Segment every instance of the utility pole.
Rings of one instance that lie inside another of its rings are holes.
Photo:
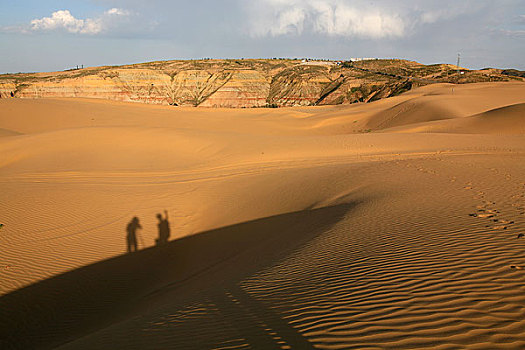
[[[460,70],[460,53],[458,53],[457,60],[457,72],[459,76]]]

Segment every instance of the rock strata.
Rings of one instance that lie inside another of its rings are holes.
[[[243,108],[351,104],[372,101],[397,95],[417,86],[443,82],[466,83],[489,81],[525,80],[520,75],[508,75],[505,71],[493,69],[474,71],[462,69],[460,73],[454,65],[426,65],[404,60],[379,60],[354,62],[313,61],[277,59],[257,60],[212,60],[155,62],[115,67],[99,67],[70,70],[62,72],[0,75],[0,98],[61,98],[68,97],[105,99],[180,106],[222,107]]]

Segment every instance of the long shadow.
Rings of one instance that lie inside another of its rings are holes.
[[[242,334],[243,338],[249,343],[252,349],[275,349],[280,348],[283,344],[287,345],[292,349],[314,349],[313,345],[306,340],[301,334],[272,310],[254,298],[237,286],[232,286],[227,289],[225,293],[215,295],[210,299],[220,311],[225,313],[230,310],[230,316],[227,321],[230,324]]]
[[[36,283],[0,297],[0,349],[52,348],[89,334],[131,316],[139,314],[141,307],[149,307],[157,301],[167,298],[172,301],[174,295],[187,295],[199,290],[221,289],[223,285],[231,285],[274,263],[337,222],[353,207],[356,203],[284,214],[238,224],[201,233],[169,242],[166,246],[152,248],[98,262]],[[273,323],[279,324],[277,317],[272,317]]]

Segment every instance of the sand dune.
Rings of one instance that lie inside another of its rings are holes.
[[[474,134],[525,134],[525,104],[522,103],[494,109],[468,117],[456,118],[428,123],[417,123],[397,128],[390,128],[387,132],[407,132],[411,133],[418,132],[447,133]]]
[[[187,348],[234,349],[252,348],[397,349],[504,349],[525,347],[524,297],[525,268],[524,243],[517,235],[525,232],[525,84],[509,83],[458,85],[442,84],[421,88],[399,96],[368,104],[332,107],[265,109],[191,109],[78,99],[36,100],[0,99],[0,189],[5,199],[0,202],[0,332],[0,348],[129,349]],[[171,241],[165,247],[155,247],[157,232],[155,215],[167,209],[172,231]],[[126,254],[125,227],[134,215],[140,218],[139,253]]]
[[[380,111],[367,119],[366,127],[375,130],[448,119],[454,119],[476,115],[498,108],[502,108],[511,105],[521,103],[523,99],[521,89],[521,84],[492,84],[481,83],[470,86],[460,87],[450,84],[431,85],[411,92],[405,96],[410,98],[389,108]],[[510,113],[520,113],[518,110]],[[495,90],[495,86],[500,87]]]

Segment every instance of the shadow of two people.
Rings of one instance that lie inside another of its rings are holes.
[[[127,247],[127,251],[130,253],[138,250],[138,239],[137,241],[138,234],[137,230],[142,229],[138,216],[134,216],[128,224],[126,228],[127,236],[126,234]],[[168,219],[168,214],[167,210],[164,210],[164,217],[160,213],[156,215],[158,221],[157,225],[158,229],[158,237],[155,241],[156,245],[163,245],[168,243],[170,235],[170,225]],[[144,249],[145,245],[141,238],[141,244]]]
[[[183,309],[195,300],[199,303],[208,298],[217,306],[221,324],[231,324],[238,328],[251,348],[280,348],[273,335],[267,332],[269,327],[293,349],[309,349],[309,338],[301,335],[276,312],[271,303],[262,303],[240,287],[241,281],[279,263],[303,247],[314,238],[326,232],[349,213],[358,203],[354,202],[333,206],[285,213],[230,225],[171,240],[160,249],[146,248],[135,253],[116,256],[68,271],[34,283],[0,297],[0,349],[49,349],[88,339],[85,347],[78,344],[70,348],[95,348],[88,337],[104,329],[114,329],[111,325],[119,325],[126,319],[142,318],[145,311],[157,314],[151,309],[153,300],[164,302],[166,296],[174,304]],[[146,348],[168,341],[175,343],[171,348],[215,348],[225,340],[217,331],[204,332],[198,337],[191,337],[196,333],[180,331],[189,329],[176,323],[175,328],[166,328],[167,333],[155,331],[154,340],[145,337],[142,328],[137,328],[133,336],[109,338],[102,332],[99,348]],[[188,327],[193,327],[193,323],[187,323]]]

